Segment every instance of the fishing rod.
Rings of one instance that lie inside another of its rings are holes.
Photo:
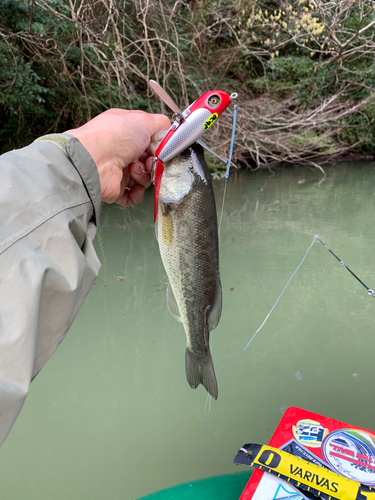
[[[316,235],[315,234],[315,239],[317,239],[338,261],[346,270],[350,272],[355,279],[367,290],[368,294],[369,295],[375,297],[375,291],[366,286],[366,284],[353,272],[346,265],[320,238]]]
[[[217,374],[226,366],[239,356],[244,353],[268,320],[281,298],[284,293],[294,277],[304,262],[309,252],[313,246],[316,240],[318,240],[339,262],[346,269],[356,278],[358,282],[362,284],[366,289],[369,296],[375,297],[375,292],[364,284],[364,282],[357,277],[346,265],[316,234],[313,240],[301,261],[296,268],[281,292],[276,301],[269,312],[266,316],[262,323],[255,332],[244,348],[226,362],[217,370]]]

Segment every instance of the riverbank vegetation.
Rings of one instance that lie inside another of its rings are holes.
[[[238,93],[238,125],[236,134],[234,158],[238,163],[256,168],[273,166],[280,163],[300,163],[316,165],[352,154],[373,155],[375,149],[375,3],[371,0],[241,0],[179,0],[175,1],[155,0],[2,0],[0,5],[0,152],[25,145],[42,134],[62,131],[79,125],[108,108],[117,107],[169,113],[152,93],[146,84],[149,78],[156,79],[183,109],[205,91],[215,88]],[[227,112],[205,140],[224,156],[228,154],[232,121],[231,113]]]

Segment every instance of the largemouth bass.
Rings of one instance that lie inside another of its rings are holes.
[[[209,345],[210,332],[219,324],[222,308],[222,293],[219,269],[218,233],[215,201],[210,174],[204,157],[203,148],[196,144],[166,163],[160,189],[156,230],[161,256],[169,281],[167,291],[167,302],[169,311],[183,324],[186,333],[187,341],[185,360],[186,375],[189,385],[195,390],[201,383],[211,396],[217,400],[218,394],[218,387]]]

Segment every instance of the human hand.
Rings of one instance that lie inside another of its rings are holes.
[[[84,125],[76,129],[69,130],[65,132],[78,138],[91,155],[97,167],[99,175],[102,195],[102,201],[109,203],[115,202],[123,206],[127,206],[140,203],[143,198],[144,191],[151,183],[150,173],[153,157],[149,147],[152,136],[158,132],[170,128],[170,121],[165,115],[157,114],[151,114],[141,111],[135,111],[116,109],[111,109],[99,115]]]

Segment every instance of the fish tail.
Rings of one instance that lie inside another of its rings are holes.
[[[185,362],[186,374],[187,380],[191,388],[196,389],[201,383],[210,395],[216,400],[218,396],[218,387],[214,369],[213,362],[209,349],[204,356],[199,356],[187,348],[186,351]]]

